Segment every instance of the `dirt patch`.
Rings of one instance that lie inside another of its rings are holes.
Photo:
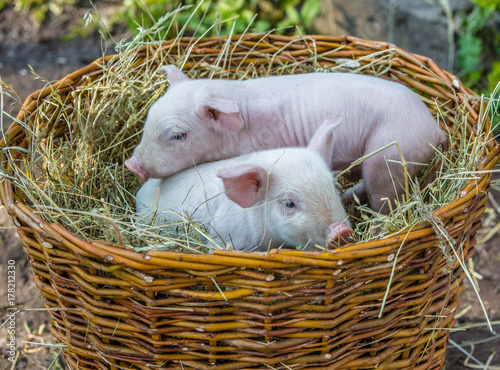
[[[20,102],[25,100],[29,94],[43,87],[49,82],[54,82],[100,57],[114,52],[111,41],[102,45],[100,35],[94,34],[85,38],[76,38],[68,42],[62,42],[60,37],[69,31],[83,16],[89,7],[83,6],[75,8],[67,8],[60,16],[49,18],[38,30],[26,14],[20,14],[8,8],[0,12],[0,76],[3,81],[13,86],[19,95],[19,100],[5,99],[4,110],[15,116],[20,107]],[[20,343],[23,341],[56,343],[49,333],[47,313],[38,311],[27,311],[16,315],[16,344],[19,351],[16,368],[47,369],[54,360],[52,369],[65,367],[63,361],[58,355],[59,349],[55,347],[42,347]],[[34,283],[34,278],[18,237],[15,228],[5,210],[0,210],[0,217],[0,264],[0,275],[2,279],[7,276],[8,261],[15,260],[16,272],[16,307],[29,309],[42,307],[38,290]],[[475,323],[479,326],[451,333],[451,339],[466,351],[473,354],[474,359],[468,359],[468,364],[477,365],[475,359],[483,364],[487,363],[490,356],[500,348],[500,339],[489,332],[484,324],[485,316],[471,285],[469,281],[463,294],[458,316],[458,324]],[[491,320],[496,321],[495,328],[500,332],[500,235],[494,235],[483,244],[476,246],[476,254],[473,259],[475,274],[480,290],[481,297]],[[454,370],[469,369],[463,364],[467,357],[450,342],[446,356],[446,368]],[[481,230],[478,240],[482,239],[499,223],[499,212],[492,206],[484,220],[486,226]],[[6,285],[0,284],[0,319],[2,323],[6,319],[8,304]],[[111,13],[118,3],[114,1],[95,1],[97,7],[105,13]],[[8,338],[5,327],[0,330],[0,348],[5,348]],[[12,367],[4,350],[2,354],[2,369]],[[28,65],[31,65],[38,75],[46,77],[49,81],[37,78],[31,73]],[[490,365],[500,365],[500,355],[492,359]],[[492,198],[500,200],[500,191],[492,190]],[[119,31],[118,40],[125,36],[124,31]],[[10,124],[10,117],[4,117],[4,124]]]

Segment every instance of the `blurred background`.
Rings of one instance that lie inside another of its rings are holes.
[[[500,0],[216,0],[212,1],[120,0],[111,1],[65,0],[0,0],[0,69],[2,116],[2,127],[6,129],[28,95],[105,55],[115,53],[115,44],[123,39],[130,39],[141,28],[148,28],[160,17],[182,5],[192,7],[179,13],[175,27],[170,32],[173,37],[183,26],[187,36],[211,36],[275,30],[279,34],[296,35],[305,34],[352,35],[366,39],[390,42],[408,51],[430,57],[441,67],[450,71],[462,80],[466,86],[490,99],[497,99],[490,112],[495,124],[499,122],[500,110],[498,86],[500,78]],[[468,282],[468,287],[462,294],[462,302],[457,316],[460,326],[451,335],[446,364],[447,369],[489,368],[500,369],[500,336],[486,330],[484,314]],[[490,197],[490,207],[486,212],[471,268],[489,317],[497,331],[500,330],[500,207],[497,203],[499,193],[495,185]],[[48,317],[44,311],[27,311],[19,314],[16,321],[18,356],[14,364],[8,361],[4,349],[9,338],[5,327],[0,330],[0,369],[63,369],[64,363],[57,347],[20,343],[24,341],[50,344],[54,342],[48,331]],[[16,305],[28,309],[43,307],[29,267],[16,233],[5,211],[0,209],[0,279],[7,276],[7,260],[16,260]],[[0,283],[0,323],[6,319],[6,284]]]

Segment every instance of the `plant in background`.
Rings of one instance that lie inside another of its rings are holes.
[[[58,15],[62,13],[64,6],[71,5],[75,5],[75,0],[6,0],[0,0],[0,10],[12,3],[17,11],[27,11],[31,16],[36,23],[34,23],[38,26],[44,21],[46,17],[49,12],[53,13],[54,15]]]
[[[284,34],[291,34],[299,32],[312,33],[313,29],[313,21],[321,9],[321,0],[217,0],[213,1],[179,0],[124,0],[123,5],[115,14],[111,23],[115,24],[124,22],[132,33],[137,33],[139,28],[149,27],[158,19],[166,13],[175,9],[182,5],[191,5],[195,7],[199,6],[199,10],[193,14],[185,12],[179,14],[177,20],[178,27],[186,26],[186,34],[195,34],[200,35],[210,30],[207,35],[214,35],[219,34],[226,35],[230,33],[243,33],[251,22],[251,32],[264,32],[277,27],[277,33]],[[214,23],[220,23],[220,29],[212,27]],[[252,23],[254,16],[256,16],[256,20]]]
[[[500,62],[494,62],[490,64],[486,61],[489,59],[497,60],[500,53],[500,35],[497,31],[497,23],[500,16],[500,0],[473,0],[474,5],[471,12],[463,17],[458,33],[457,65],[460,70],[459,75],[466,85],[480,91],[493,91],[499,80],[500,74]]]
[[[473,0],[474,6],[471,12],[463,18],[459,33],[457,57],[457,65],[461,70],[459,75],[464,83],[475,90],[485,94],[486,101],[488,101],[489,114],[492,119],[492,124],[495,129],[496,135],[500,134],[500,118],[498,114],[500,105],[500,62],[498,61],[500,54],[500,35],[497,29],[498,20],[500,17],[500,0]]]

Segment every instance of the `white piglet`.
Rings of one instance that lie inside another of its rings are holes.
[[[175,214],[185,215],[194,221],[207,225],[209,233],[216,239],[220,237],[226,244],[230,243],[238,250],[265,250],[282,246],[314,248],[315,244],[325,246],[336,241],[347,241],[352,230],[332,173],[326,161],[331,158],[333,131],[338,124],[328,119],[318,130],[306,148],[286,148],[263,151],[221,161],[203,164],[183,171],[165,179],[150,179],[139,190],[136,197],[137,213],[147,221],[155,213],[155,223],[159,225],[179,217]]]
[[[413,177],[422,167],[416,164],[428,163],[433,157],[435,148],[446,143],[445,136],[418,95],[399,83],[366,75],[342,73],[316,73],[258,78],[244,81],[230,80],[191,80],[174,66],[164,66],[159,69],[168,75],[170,88],[149,110],[140,144],[136,148],[132,157],[125,162],[126,166],[144,181],[149,178],[164,178],[196,164],[233,157],[259,150],[307,145],[322,122],[333,116],[342,116],[345,122],[336,129],[330,168],[336,171],[344,170],[354,161],[394,141],[399,143],[401,153],[393,146],[366,160],[354,174],[353,179],[363,178],[365,192],[370,196],[373,209],[389,212],[384,198],[395,199],[403,192],[404,176],[400,162],[402,153],[408,165],[408,174]]]

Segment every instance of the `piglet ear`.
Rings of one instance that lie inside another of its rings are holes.
[[[188,78],[183,72],[173,65],[166,65],[159,68],[158,72],[162,74],[166,74],[168,78],[170,86],[176,85],[177,84],[181,82],[189,80],[189,76]]]
[[[239,166],[221,170],[217,173],[217,177],[222,178],[224,184],[225,192],[228,198],[243,208],[247,208],[253,206],[258,202],[264,200],[266,192],[267,180],[268,175],[266,170],[260,166],[250,165],[243,165]]]
[[[239,107],[236,101],[230,99],[218,98],[211,98],[207,104],[202,104],[196,108],[197,115],[204,121],[209,122],[215,130],[222,132],[228,131],[233,132],[243,128],[243,121],[241,117]]]
[[[308,148],[318,153],[325,161],[331,167],[333,150],[334,135],[334,131],[342,122],[342,117],[334,117],[325,120],[318,129],[308,144]]]

